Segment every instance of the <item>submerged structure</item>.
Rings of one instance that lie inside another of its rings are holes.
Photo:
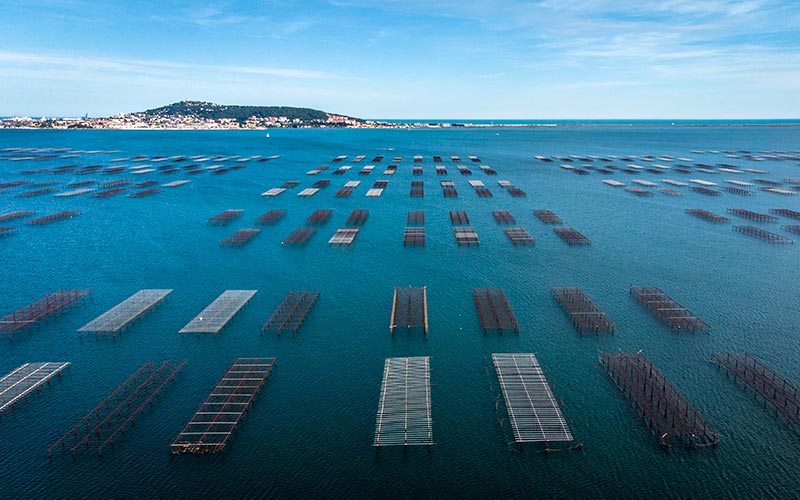
[[[230,440],[240,421],[266,380],[270,375],[276,361],[276,358],[239,358],[233,363],[170,446],[170,454],[210,454],[222,452]]]
[[[633,410],[640,416],[660,445],[665,447],[678,445],[689,448],[701,448],[718,445],[718,434],[699,413],[641,352],[634,353],[616,352],[618,353],[603,352],[600,356],[600,363],[616,386],[628,400]]]

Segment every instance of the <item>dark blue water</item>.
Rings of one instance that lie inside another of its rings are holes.
[[[799,149],[797,131],[791,128],[600,128],[527,130],[296,130],[261,132],[0,131],[0,147],[66,147],[78,150],[121,150],[115,154],[83,154],[72,160],[0,162],[0,182],[23,178],[38,181],[128,178],[132,176],[21,175],[19,171],[68,163],[109,165],[112,158],[139,155],[281,155],[280,159],[220,175],[192,175],[190,184],[146,198],[14,198],[19,189],[0,194],[0,211],[82,209],[80,217],[43,227],[20,226],[19,234],[0,240],[0,313],[5,314],[59,288],[92,288],[92,299],[32,330],[0,343],[0,373],[29,361],[71,361],[71,373],[0,420],[0,497],[191,498],[203,497],[420,498],[628,498],[693,497],[786,498],[797,496],[798,433],[708,363],[711,352],[748,350],[794,381],[800,381],[799,296],[800,245],[769,245],[684,214],[686,207],[721,213],[731,206],[761,212],[778,207],[800,210],[798,199],[758,191],[752,197],[708,197],[682,188],[686,195],[638,197],[600,182],[609,177],[629,183],[629,174],[579,176],[533,159],[532,155],[668,155],[769,170],[768,180],[800,177],[798,162],[755,162],[689,153],[693,150],[754,150]],[[642,350],[722,434],[718,450],[662,451],[596,362],[600,350]],[[488,359],[493,352],[536,352],[584,450],[545,455],[508,446],[510,431],[499,427],[493,404],[499,389]],[[47,447],[147,359],[188,359],[188,367],[112,451],[100,460],[93,455],[47,458]],[[276,356],[278,365],[223,456],[171,457],[167,447],[235,357]],[[431,355],[434,447],[430,450],[384,449],[378,456],[371,446],[384,357]],[[76,329],[142,288],[174,288],[166,303],[116,338],[79,336]],[[671,332],[628,295],[630,284],[661,287],[713,326],[709,333],[692,335]],[[553,286],[582,286],[618,325],[616,336],[580,336],[549,293]],[[388,324],[394,285],[427,285],[430,311],[430,337],[389,335]],[[180,335],[177,331],[225,289],[258,289],[256,296],[219,335]],[[482,334],[471,296],[472,287],[503,287],[520,323],[520,334]],[[318,289],[322,295],[298,335],[260,334],[260,327],[291,289]],[[444,200],[430,156],[477,155],[499,175],[463,177],[448,165],[460,197]],[[288,210],[287,216],[240,249],[219,248],[218,242],[273,207]],[[357,176],[358,164],[343,176],[304,174],[339,155],[387,156],[370,176]],[[592,247],[569,247],[530,212],[547,207],[592,239]],[[335,213],[304,248],[284,248],[279,242],[320,207]],[[371,211],[352,249],[331,249],[326,241],[356,207]],[[536,247],[512,247],[490,211],[509,210],[536,239]],[[401,246],[407,210],[425,209],[429,244],[422,250]],[[448,210],[466,210],[482,242],[478,248],[458,248],[453,237]],[[409,199],[412,155],[425,155],[425,199]],[[231,207],[246,210],[243,216],[227,227],[206,227],[206,218]],[[751,180],[756,174],[670,174],[666,177]],[[294,178],[302,184],[273,200],[259,194]],[[325,177],[333,184],[310,199],[294,193]],[[527,192],[527,198],[511,198],[494,181],[508,179]],[[382,198],[365,198],[366,188],[382,177],[390,180]],[[480,200],[466,181],[482,179],[495,197]],[[347,180],[363,181],[350,198],[333,197]],[[393,155],[405,156],[394,177],[380,175]],[[167,182],[185,177],[153,174],[132,178]]]
[[[723,127],[800,125],[800,119],[767,119],[755,120],[751,119],[739,120],[678,119],[674,120],[654,119],[562,119],[479,119],[464,118],[460,119],[446,118],[418,119],[379,119],[375,120],[392,123],[407,124],[427,123],[434,124],[442,123],[505,126],[519,126],[523,125],[538,126],[579,127],[610,127],[614,126],[625,127],[649,127],[653,126],[662,127],[682,126],[703,127]]]

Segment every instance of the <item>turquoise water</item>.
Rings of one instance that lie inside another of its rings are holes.
[[[629,183],[628,173],[577,175],[533,159],[533,155],[668,155],[769,170],[768,179],[798,178],[798,161],[749,162],[690,150],[799,150],[797,132],[791,128],[594,128],[588,129],[524,130],[296,130],[257,132],[0,131],[0,147],[50,147],[121,151],[48,162],[0,161],[0,180],[108,180],[132,176],[20,174],[22,170],[74,163],[110,165],[109,159],[137,155],[281,155],[280,159],[220,175],[186,176],[192,183],[145,198],[14,198],[19,189],[0,194],[0,211],[82,209],[77,218],[38,228],[20,224],[19,234],[1,239],[0,313],[5,314],[60,288],[92,288],[92,299],[34,329],[0,342],[0,373],[29,361],[71,361],[71,373],[0,420],[0,497],[187,498],[191,497],[434,498],[517,498],[796,497],[797,432],[707,362],[712,352],[748,350],[790,379],[799,382],[800,340],[797,336],[800,245],[769,245],[684,214],[686,207],[721,213],[733,207],[762,212],[779,207],[800,210],[798,199],[758,191],[753,197],[709,197],[681,188],[686,195],[641,198],[601,183],[607,177]],[[596,362],[600,350],[642,350],[721,433],[719,449],[701,451],[661,450]],[[501,430],[493,406],[499,389],[488,359],[493,352],[536,352],[584,450],[545,455],[513,448],[507,422]],[[188,366],[112,452],[103,457],[47,458],[46,448],[147,359],[188,359]],[[224,455],[170,457],[167,447],[230,364],[238,356],[275,356],[278,364]],[[371,446],[384,357],[431,355],[434,447],[430,450],[383,449],[379,456]],[[115,338],[77,335],[78,328],[141,288],[174,288],[166,303]],[[708,334],[686,335],[670,331],[628,295],[629,285],[660,287],[713,326]],[[618,325],[616,336],[579,336],[549,292],[553,286],[582,286]],[[427,285],[431,335],[391,336],[387,330],[394,285]],[[258,289],[258,293],[219,335],[181,335],[176,332],[225,289]],[[522,328],[519,334],[482,334],[471,297],[472,287],[503,287]],[[291,289],[320,289],[321,297],[298,335],[260,334],[260,327]],[[220,248],[218,242],[270,209],[287,209],[288,214],[241,249]],[[530,212],[547,207],[593,240],[591,247],[569,247]],[[371,211],[352,249],[331,249],[326,241],[356,207]],[[283,248],[279,242],[320,208],[334,209],[333,216],[303,248]],[[536,240],[536,247],[512,247],[490,211],[508,209]],[[423,250],[401,246],[407,210],[425,209],[428,244]],[[458,248],[452,235],[449,210],[466,210],[482,242],[478,248]],[[334,156],[386,156],[370,176],[357,176],[358,164],[343,176],[332,176]],[[474,168],[472,177],[458,175],[448,156],[476,155],[499,173],[493,178]],[[430,156],[443,155],[460,197],[444,199]],[[413,155],[424,155],[425,199],[409,198]],[[245,210],[244,215],[226,227],[206,227],[205,219],[231,207]],[[670,174],[671,179],[752,180],[756,174]],[[302,184],[272,200],[259,194],[292,178]],[[528,193],[526,198],[511,198],[494,181],[508,179]],[[321,178],[333,183],[309,199],[294,195]],[[495,197],[478,199],[466,181],[482,179]],[[386,178],[390,183],[380,199],[363,196],[374,181]],[[333,197],[347,180],[363,181],[350,198]],[[395,154],[405,157],[393,178],[380,175]],[[132,178],[165,182],[185,177],[153,174]],[[315,177],[304,172],[324,163],[332,168]],[[783,234],[784,219],[765,228]],[[660,176],[644,173],[638,177],[658,181]]]
[[[382,119],[378,118],[377,121],[383,121],[391,123],[411,124],[420,123],[454,123],[484,125],[532,125],[536,126],[551,125],[562,127],[609,127],[613,126],[630,127],[654,126],[659,127],[685,126],[700,127],[720,127],[761,126],[800,125],[800,120],[796,119],[726,120],[688,119],[667,120],[661,119],[618,119],[614,120],[602,119],[573,119],[569,120],[563,119],[554,120],[542,119],[511,119],[497,120],[464,118],[460,119],[446,118],[420,119]]]

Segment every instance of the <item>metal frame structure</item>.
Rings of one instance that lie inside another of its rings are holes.
[[[615,325],[610,319],[592,300],[581,288],[552,288],[552,294],[561,305],[572,321],[577,330],[582,333],[586,330],[596,333],[605,332],[614,333],[615,329]]]
[[[12,312],[0,318],[0,334],[11,334],[24,328],[30,327],[39,321],[57,313],[65,309],[72,304],[91,293],[91,290],[58,290],[22,308]]]
[[[28,395],[55,376],[60,376],[60,372],[70,366],[70,362],[40,362],[36,363],[26,363],[11,371],[0,379],[0,415],[12,411],[17,403],[22,400]]]
[[[229,442],[241,419],[248,410],[251,403],[271,373],[275,363],[276,358],[237,358],[169,447],[172,455],[183,454],[210,454],[223,452]]]
[[[386,358],[377,414],[373,447],[391,446],[408,446],[433,445],[432,431],[429,357],[416,357]]]
[[[218,333],[258,291],[256,290],[226,290],[186,325],[180,331],[180,333]]]
[[[516,443],[544,442],[546,447],[548,442],[570,442],[574,440],[573,436],[535,355],[531,353],[493,353],[492,360],[500,385]]]
[[[396,328],[405,326],[410,333],[412,328],[422,327],[426,337],[428,333],[427,287],[395,287],[393,297],[390,325],[390,331],[393,336]]]
[[[320,294],[320,291],[311,291],[291,290],[263,326],[261,331],[276,331],[279,336],[281,332],[288,331],[297,332],[302,325],[306,317],[316,302]]]
[[[113,334],[117,334],[127,327],[129,324],[155,307],[173,291],[172,289],[144,289],[137,292],[127,299],[107,311],[95,319],[78,329],[79,332],[105,332]]]
[[[47,456],[51,456],[55,449],[69,450],[73,456],[83,450],[96,450],[99,456],[103,456],[103,449],[107,446],[113,446],[117,437],[123,434],[133,423],[137,415],[141,414],[147,409],[154,399],[175,377],[186,366],[186,361],[174,362],[167,360],[159,363],[147,361],[126,379],[60,438],[50,445]]]

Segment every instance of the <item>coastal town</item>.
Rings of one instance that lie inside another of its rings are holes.
[[[223,105],[200,101],[181,101],[172,104],[140,112],[124,113],[106,117],[91,117],[87,115],[80,117],[32,117],[26,116],[0,117],[0,129],[62,129],[153,130],[251,130],[303,128],[362,128],[381,129],[404,128],[477,128],[514,127],[520,128],[541,127],[554,127],[552,123],[518,122],[483,122],[391,121],[364,119],[307,108],[280,106],[251,106]]]
[[[196,113],[154,113],[146,111],[105,117],[16,117],[0,118],[0,129],[17,128],[42,129],[76,129],[165,130],[176,129],[199,130],[254,130],[274,128],[383,128],[388,124],[325,113],[321,117],[273,116],[261,116],[254,114],[244,118],[234,117],[214,117]]]

